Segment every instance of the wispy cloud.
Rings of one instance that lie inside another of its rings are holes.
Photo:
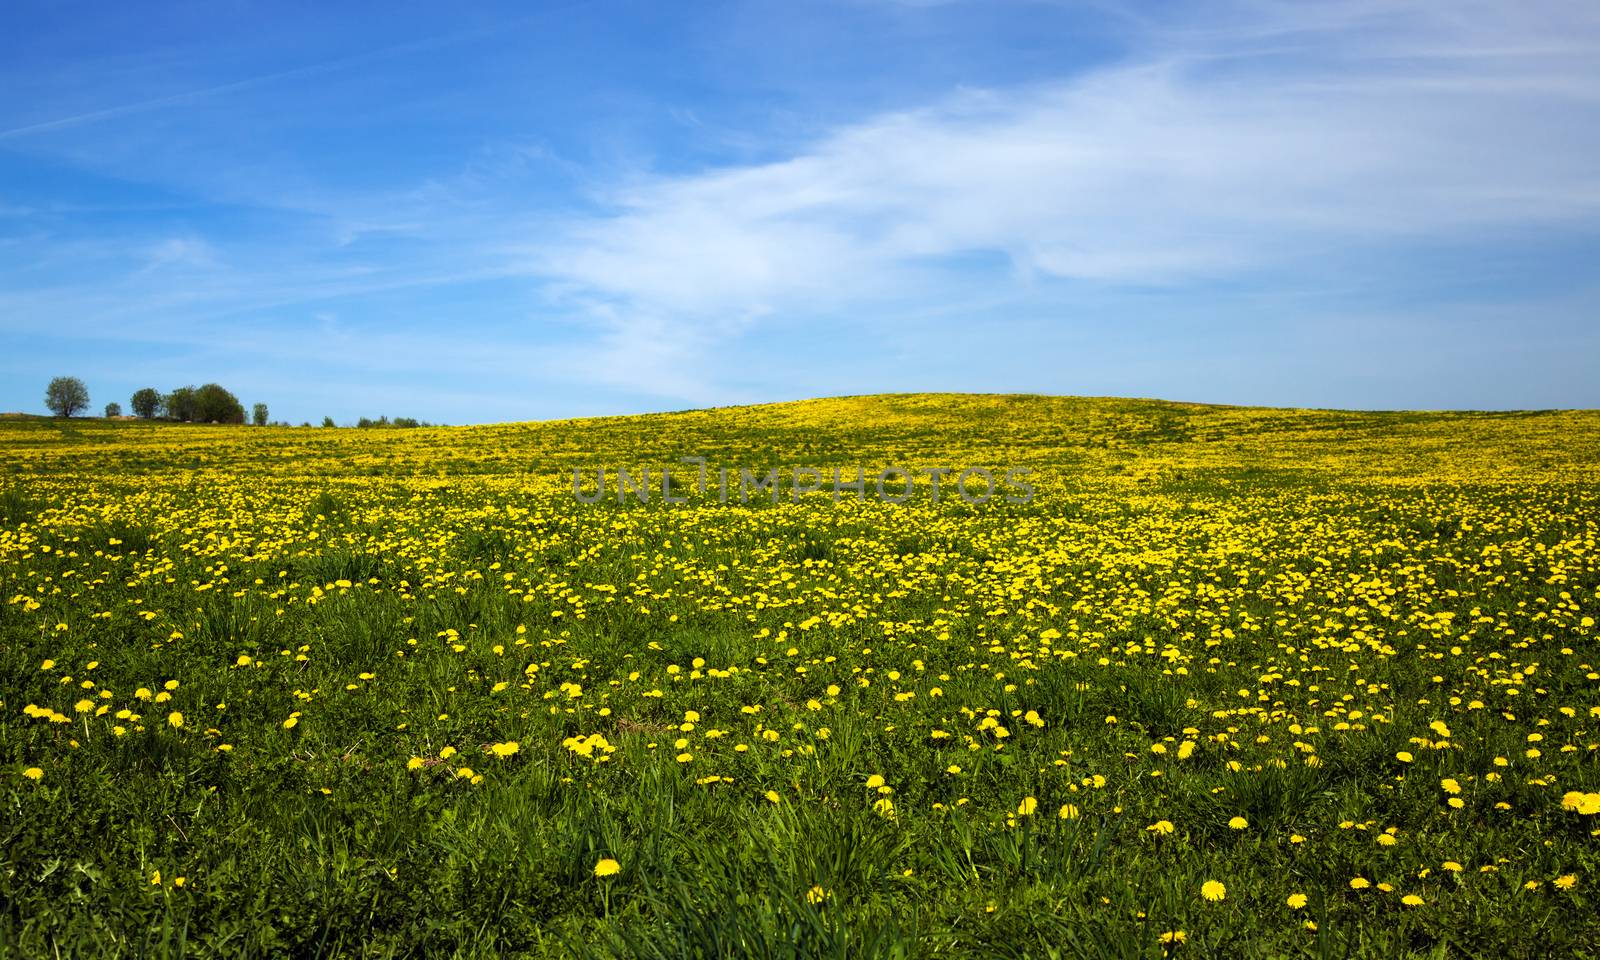
[[[218,264],[215,248],[203,238],[186,236],[168,238],[150,247],[145,256],[145,264],[139,272],[146,273],[171,268],[206,268]]]
[[[949,259],[986,254],[1004,257],[1017,276],[1145,286],[1230,277],[1352,244],[1600,221],[1600,15],[1587,3],[1546,3],[1515,11],[1500,3],[1242,3],[1202,22],[1146,24],[1133,55],[1116,65],[1023,90],[967,90],[918,109],[867,118],[796,150],[786,161],[635,182],[608,195],[612,215],[572,221],[540,258],[537,268],[569,286],[576,300],[607,304],[600,321],[613,324],[639,314],[686,331],[741,328],[766,315],[833,309],[900,292]],[[937,284],[960,283],[952,270],[942,269]]]
[[[283,70],[267,72],[226,82],[206,85],[161,96],[149,97],[20,125],[0,130],[0,142],[125,116],[192,104],[198,101],[222,97],[286,81],[307,79],[354,68],[368,66],[382,60],[424,52],[450,44],[480,39],[511,28],[514,24],[501,23],[490,27],[478,27],[450,32],[420,40],[381,47]],[[540,15],[541,19],[554,11],[546,10]]]

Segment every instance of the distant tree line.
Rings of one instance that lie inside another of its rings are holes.
[[[376,419],[361,417],[353,426],[358,429],[377,429],[410,428],[445,426],[445,424],[436,424],[407,417],[397,417],[392,419],[386,416],[381,416]],[[325,416],[319,425],[323,428],[338,428],[339,424],[330,416]],[[311,426],[308,422],[301,426]]]
[[[216,383],[208,383],[199,387],[185,386],[164,394],[152,387],[141,388],[130,397],[130,409],[138,418],[207,423],[242,424],[246,422],[245,407],[232,392]],[[89,408],[90,401],[88,389],[80,378],[55,377],[48,385],[45,398],[46,407],[57,416],[70,418]],[[265,403],[255,403],[251,412],[251,422],[264,427],[268,422],[268,409]],[[105,418],[122,417],[122,407],[118,402],[105,404],[104,413]]]
[[[375,420],[367,417],[360,417],[355,426],[360,429],[387,428],[414,428],[435,426],[430,423],[407,417],[397,417],[392,420],[386,416],[381,416]]]
[[[208,383],[200,387],[184,386],[164,394],[151,386],[133,392],[129,406],[137,418],[202,423],[243,424],[247,422],[245,407],[232,392],[216,383]],[[45,401],[47,406],[55,415],[70,418],[90,408],[89,390],[81,379],[74,377],[56,377],[48,384]],[[381,416],[376,419],[361,417],[354,426],[361,429],[412,428],[437,426],[414,418]],[[257,426],[269,426],[269,409],[266,403],[253,403],[247,421]],[[104,416],[109,419],[122,417],[122,405],[112,401],[104,406]],[[332,417],[323,417],[322,426],[329,429],[337,426]],[[270,425],[287,427],[289,423],[279,422]]]

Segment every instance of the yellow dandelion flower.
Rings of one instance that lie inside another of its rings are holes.
[[[1600,814],[1600,792],[1587,793],[1576,791],[1570,791],[1563,795],[1562,804],[1563,808],[1586,816]]]

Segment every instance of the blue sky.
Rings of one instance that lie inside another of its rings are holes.
[[[290,421],[402,415],[452,423],[491,422],[888,391],[957,390],[1139,396],[1230,403],[1369,408],[1600,408],[1600,7],[1590,2],[1063,2],[343,3],[9,1],[0,20],[0,410],[42,411],[43,386],[57,373],[83,377],[97,408],[140,387],[217,381]]]

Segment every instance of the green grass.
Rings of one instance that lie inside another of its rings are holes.
[[[1562,808],[1564,793],[1600,790],[1600,645],[1597,641],[1600,416],[1315,413],[1051,398],[889,397],[591,422],[413,431],[258,430],[83,422],[70,436],[35,420],[0,427],[0,956],[1155,957],[1587,957],[1600,937],[1591,891],[1600,878],[1599,819]],[[1040,493],[1032,504],[907,503],[799,502],[582,507],[571,499],[571,463],[639,464],[721,451],[720,463],[1033,465]],[[563,740],[600,733],[617,749],[602,763],[578,755]],[[893,817],[874,810],[876,775],[892,790]],[[1206,879],[1227,884],[1221,903],[1201,899]],[[622,864],[616,877],[593,875],[602,856]]]

